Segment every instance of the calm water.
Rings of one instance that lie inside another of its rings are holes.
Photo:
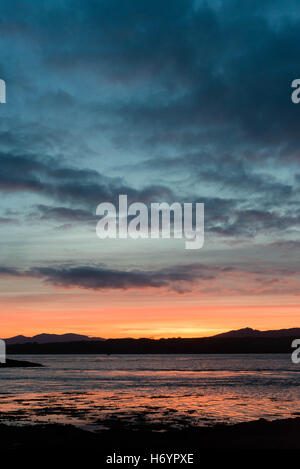
[[[300,365],[292,364],[290,355],[136,355],[40,356],[13,357],[39,362],[46,367],[28,369],[14,368],[0,370],[0,421],[17,423],[54,422],[70,423],[91,428],[110,428],[114,425],[150,426],[156,431],[166,426],[211,425],[217,422],[236,422],[262,418],[273,419],[300,415]]]

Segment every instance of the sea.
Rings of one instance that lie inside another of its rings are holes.
[[[58,423],[69,424],[88,429],[110,429],[121,426],[139,429],[146,426],[154,431],[164,431],[168,428],[185,428],[191,426],[211,426],[220,423],[230,424],[260,419],[272,420],[300,416],[300,365],[293,364],[289,354],[207,355],[171,355],[16,355],[8,357],[43,364],[43,368],[9,368],[0,370],[0,423],[19,425],[43,423]]]

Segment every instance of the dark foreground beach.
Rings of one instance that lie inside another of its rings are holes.
[[[167,453],[198,453],[203,450],[255,450],[262,449],[273,450],[300,449],[300,418],[295,418],[270,422],[261,419],[256,421],[232,425],[217,425],[213,427],[202,427],[173,430],[166,429],[162,432],[152,432],[142,428],[133,430],[127,427],[123,427],[121,422],[115,422],[115,427],[105,431],[87,431],[71,425],[52,424],[19,426],[0,424],[0,432],[1,448],[10,451],[19,450],[23,452],[27,451],[62,450],[66,453],[70,452],[79,454],[87,451],[97,452],[99,457],[104,458],[116,452],[120,454],[148,454],[155,452],[160,454]]]

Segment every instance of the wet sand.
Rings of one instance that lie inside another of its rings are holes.
[[[300,415],[299,407],[293,407],[285,410],[283,405],[274,398],[257,403],[256,416],[253,417],[252,403],[244,397],[238,396],[233,397],[211,396],[204,396],[192,393],[179,396],[175,393],[154,395],[134,398],[132,393],[118,390],[114,392],[92,391],[83,393],[73,392],[34,393],[16,394],[8,392],[0,392],[0,423],[22,425],[55,424],[62,424],[95,431],[115,429],[121,426],[132,431],[140,431],[146,429],[150,431],[182,430],[193,427],[210,427],[222,424],[233,424],[252,421],[259,418],[269,420],[291,419]],[[266,408],[263,416],[258,416],[258,409],[261,404]],[[280,415],[274,412],[279,405]],[[215,411],[208,407],[209,400]],[[252,412],[246,413],[248,407]]]

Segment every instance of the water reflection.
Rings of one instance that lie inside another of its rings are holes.
[[[157,431],[162,430],[166,427],[184,427],[190,425],[212,425],[218,422],[232,423],[260,418],[275,419],[295,416],[300,414],[299,396],[300,377],[298,368],[291,364],[289,355],[271,356],[159,356],[123,356],[119,357],[89,356],[76,356],[26,357],[44,364],[46,368],[1,370],[0,422],[27,423],[50,422],[69,423],[90,428],[111,428],[117,425],[129,425],[138,428],[146,425]]]

